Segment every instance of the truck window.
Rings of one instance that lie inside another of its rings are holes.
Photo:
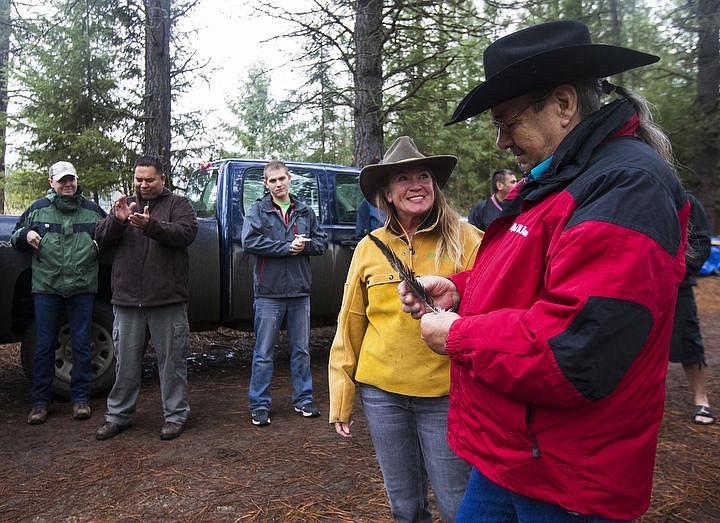
[[[198,217],[215,217],[216,213],[217,193],[217,168],[211,168],[202,170],[196,171],[191,178],[188,184],[186,195],[194,209]]]
[[[291,176],[290,192],[299,199],[312,208],[319,220],[320,218],[319,189],[315,171],[296,169],[289,169]],[[264,181],[263,168],[259,167],[251,167],[246,170],[243,177],[243,212],[247,212],[254,202],[264,194],[265,190]]]
[[[242,190],[243,194],[243,214],[247,212],[254,202],[263,195],[265,191],[263,169],[259,167],[251,167],[246,170],[243,177],[243,186]]]
[[[337,173],[335,179],[337,198],[336,197],[337,205],[338,219],[340,224],[356,225],[357,210],[363,197],[359,186],[357,173]]]

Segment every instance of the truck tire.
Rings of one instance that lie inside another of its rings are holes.
[[[92,380],[90,388],[90,395],[103,395],[109,392],[115,380],[115,357],[112,337],[113,315],[111,305],[103,302],[95,302],[91,335],[92,363]],[[58,346],[55,353],[55,376],[51,388],[52,393],[60,398],[70,399],[70,388],[72,361],[70,332],[66,322],[60,329],[58,335]],[[33,322],[28,327],[21,345],[21,360],[24,372],[28,377],[32,377],[32,366],[36,340],[35,323]]]

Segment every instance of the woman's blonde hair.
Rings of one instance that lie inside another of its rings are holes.
[[[463,269],[464,265],[462,258],[463,253],[461,233],[461,219],[458,213],[451,207],[447,198],[439,186],[433,172],[434,203],[430,215],[437,213],[437,227],[439,239],[436,245],[435,260],[435,266],[438,271],[442,260],[445,255],[452,262],[453,271],[457,272]],[[377,206],[386,213],[386,227],[392,230],[402,231],[407,235],[399,221],[394,205],[388,202],[383,195],[387,184],[377,193]],[[407,239],[410,244],[410,238]]]

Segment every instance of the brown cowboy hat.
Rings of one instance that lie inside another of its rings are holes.
[[[380,190],[387,185],[387,177],[398,170],[421,165],[427,166],[432,172],[439,187],[443,187],[446,183],[457,162],[457,157],[449,155],[426,156],[419,152],[412,138],[405,136],[401,136],[394,142],[386,152],[382,160],[377,164],[368,165],[361,170],[359,181],[361,189],[366,199],[376,205],[376,198]]]
[[[508,35],[490,44],[483,54],[483,59],[486,81],[478,85],[461,101],[450,120],[443,125],[450,125],[474,116],[505,101],[536,90],[574,80],[605,77],[659,61],[659,57],[623,47],[591,43],[589,30],[583,23],[575,21],[556,21],[533,26]]]

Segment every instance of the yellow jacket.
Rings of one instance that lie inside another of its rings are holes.
[[[353,256],[345,284],[343,300],[338,319],[338,325],[329,356],[330,423],[349,421],[355,399],[355,382],[365,383],[389,392],[410,396],[427,397],[441,397],[449,394],[450,366],[448,357],[436,354],[423,341],[420,334],[420,322],[402,311],[397,288],[399,281],[398,275],[371,239],[366,237],[359,242]],[[429,228],[418,230],[414,235],[411,247],[402,239],[385,227],[376,230],[371,233],[384,242],[417,276],[430,275],[449,276],[455,272],[448,258],[443,259],[438,272],[435,265],[435,252],[438,234],[433,223]],[[461,223],[462,271],[472,267],[483,233],[470,224]]]

